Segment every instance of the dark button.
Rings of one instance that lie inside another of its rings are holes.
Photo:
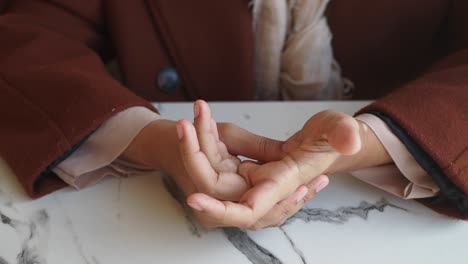
[[[178,73],[176,69],[172,68],[163,68],[165,69],[161,70],[157,78],[157,83],[160,90],[165,93],[174,93],[180,87],[182,83]]]

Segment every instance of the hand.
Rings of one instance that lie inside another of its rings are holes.
[[[161,119],[151,123],[142,130],[119,158],[138,164],[140,164],[152,169],[164,171],[170,175],[185,194],[189,195],[196,192],[206,192],[218,199],[238,201],[243,193],[247,191],[248,185],[244,178],[237,175],[230,175],[222,176],[222,181],[216,181],[218,176],[206,174],[202,177],[197,179],[190,177],[186,170],[178,147],[179,141],[177,137],[176,122],[168,120]],[[237,170],[237,167],[240,162],[236,157],[229,154],[238,155],[242,155],[253,159],[265,161],[278,160],[282,158],[284,154],[281,148],[283,142],[273,140],[253,134],[233,124],[226,123],[222,123],[214,130],[222,141],[215,143],[218,153],[222,154],[222,160],[216,164],[218,170],[225,172]],[[199,221],[203,223],[211,222],[200,216]],[[208,141],[205,145],[211,146],[209,141]],[[207,126],[212,126],[212,123]]]
[[[230,186],[241,190],[236,191],[224,187],[224,185],[219,185],[218,188],[225,188],[227,191],[218,190],[217,187],[210,185],[207,181],[211,180],[210,175],[206,175],[207,178],[201,183],[195,184],[192,179],[188,176],[178,147],[179,143],[175,121],[160,119],[149,124],[140,132],[127,149],[123,153],[120,158],[134,163],[143,165],[154,170],[161,170],[172,176],[178,185],[183,190],[186,195],[196,192],[203,191],[213,194],[218,193],[215,197],[222,199],[230,199],[239,200],[232,193],[238,193],[245,192],[247,187],[243,177],[227,179],[240,184],[244,187]],[[218,124],[219,135],[227,143],[219,146],[237,155],[242,155],[250,158],[268,161],[281,159],[284,154],[281,148],[283,142],[273,140],[253,134],[235,125],[227,123]],[[237,157],[229,155],[234,163]],[[197,190],[196,185],[202,188],[202,190]],[[229,166],[229,162],[224,164]]]
[[[250,187],[251,182],[256,183],[255,175],[248,176],[248,171],[237,173],[240,162],[238,158],[230,155],[225,145],[219,138],[215,121],[211,117],[210,109],[206,103],[202,101],[198,101],[194,103],[195,121],[195,128],[189,121],[183,120],[179,122],[178,131],[181,142],[180,147],[185,166],[191,177],[197,185],[197,189],[200,190],[204,197],[210,197],[219,196],[218,190],[222,190],[226,193],[230,193],[234,196],[223,200],[238,201]],[[329,182],[327,176],[322,176],[306,185],[300,185],[290,195],[273,206],[253,223],[248,226],[242,226],[254,229],[279,225],[296,212],[311,198]],[[207,227],[213,227],[227,225],[220,217],[212,218],[209,216],[204,218],[202,224]],[[203,208],[199,206],[197,195],[188,197],[188,204],[196,210],[203,211]],[[251,162],[246,164],[252,164],[252,166],[259,166]],[[228,189],[221,189],[217,186],[221,186]],[[232,140],[232,137],[225,139]],[[255,144],[255,140],[251,142]],[[240,168],[248,168],[244,166]]]
[[[287,140],[282,149],[292,157],[298,159],[298,162],[314,166],[318,169],[316,161],[324,157],[324,162],[319,164],[326,174],[333,174],[339,172],[345,172],[367,167],[376,166],[392,162],[391,158],[372,130],[365,124],[346,114],[334,111],[328,110],[316,114],[307,121],[304,127]]]
[[[256,228],[260,220],[282,200],[293,193],[300,186],[311,181],[320,175],[355,169],[362,167],[379,165],[391,162],[389,155],[369,128],[364,124],[345,114],[332,111],[325,111],[314,116],[293,136],[283,145],[283,149],[289,154],[281,160],[259,165],[252,162],[244,162],[239,169],[239,174],[249,179],[252,188],[244,194],[238,203],[227,201],[221,201],[202,193],[195,193],[188,198],[189,204],[218,226],[237,226],[247,228]],[[188,145],[194,139],[184,141]],[[185,163],[192,161],[186,158]],[[191,165],[196,168],[196,164]],[[187,128],[186,132],[190,133]]]

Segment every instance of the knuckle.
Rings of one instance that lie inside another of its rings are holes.
[[[269,144],[270,145],[267,139],[263,137],[259,136],[257,139],[257,143],[259,152],[263,154],[268,154],[270,148]]]

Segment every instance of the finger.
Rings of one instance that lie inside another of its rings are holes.
[[[327,175],[320,175],[312,181],[310,183],[306,184],[308,191],[304,197],[302,198],[300,202],[296,204],[296,208],[291,209],[289,215],[284,214],[284,218],[280,219],[277,223],[277,226],[283,224],[284,222],[295,214],[302,208],[313,198],[329,184],[329,179]]]
[[[245,228],[252,226],[255,223],[269,211],[280,201],[296,190],[297,186],[283,182],[282,183],[271,180],[265,180],[255,186],[246,192],[239,203],[228,202],[226,201],[222,202],[211,197],[201,194],[195,194],[190,196],[188,201],[190,206],[192,203],[197,205],[194,209],[198,206],[202,214],[209,219],[213,219],[217,226],[235,226]],[[288,168],[283,168],[277,167],[278,174],[288,172]],[[273,162],[263,166],[265,166],[280,162]]]
[[[194,122],[201,150],[206,156],[212,165],[217,164],[222,161],[222,157],[218,151],[216,135],[212,129],[212,121],[210,108],[206,102],[202,100],[197,100],[194,104]]]
[[[302,185],[291,195],[277,204],[272,210],[255,224],[251,229],[259,229],[267,227],[276,226],[280,226],[288,219],[295,214],[311,199],[328,185],[329,181],[328,177],[325,175],[320,175],[306,185]]]
[[[234,226],[244,228],[248,228],[258,221],[258,219],[266,213],[276,202],[276,198],[271,195],[273,192],[266,190],[275,188],[271,185],[264,184],[253,187],[250,191],[256,189],[262,193],[262,198],[269,202],[274,201],[270,208],[264,208],[263,205],[258,204],[238,203],[227,201],[220,201],[204,194],[199,193],[193,194],[188,197],[187,203],[201,214],[205,219],[210,219],[214,226],[220,227],[223,226]]]
[[[316,194],[317,193],[324,189],[329,183],[330,181],[328,176],[323,174],[313,179],[310,183],[306,184],[306,187],[311,190],[314,190]],[[309,200],[307,196],[305,196],[304,199],[305,203],[306,202]]]
[[[197,134],[192,124],[186,120],[180,120],[177,124],[177,128],[180,140],[179,146],[181,154],[186,170],[193,180],[196,186],[200,191],[205,192],[209,191],[216,182],[219,175],[213,169],[209,161],[203,152],[201,151]]]
[[[222,123],[217,125],[218,127],[220,140],[224,143],[231,154],[244,156],[255,160],[268,161],[274,161],[279,160],[287,154],[282,151],[282,141],[275,140],[260,136],[250,132],[235,125],[227,123]]]
[[[240,161],[237,157],[230,155],[224,143],[219,140],[219,136],[215,120],[211,118],[211,112],[208,104],[201,100],[199,100],[194,103],[195,123],[201,151],[205,154],[213,167],[218,173],[223,172],[227,172],[236,173]]]
[[[245,228],[249,227],[252,223],[244,216],[248,216],[252,213],[246,207],[238,206],[239,205],[229,201],[221,201],[202,193],[197,193],[190,195],[187,199],[187,204],[193,209],[197,212],[198,217],[204,219],[205,223],[209,223],[210,227],[216,227],[233,226]],[[233,219],[228,218],[233,215],[237,217]]]
[[[303,206],[301,202],[304,197],[309,193],[309,189],[304,185],[299,186],[295,192],[285,199],[276,204],[269,212],[252,226],[248,229],[256,230],[268,227],[278,226],[278,225],[283,223],[282,219],[293,214]]]
[[[204,153],[200,151],[197,135],[194,127],[188,120],[180,120],[177,125],[181,140],[179,144],[182,158],[185,167],[193,182],[199,191],[213,196],[220,199],[239,200],[241,196],[249,187],[248,183],[243,178],[236,174],[232,173],[224,173],[218,174],[213,168]]]

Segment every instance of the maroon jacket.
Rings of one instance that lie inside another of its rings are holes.
[[[247,0],[218,1],[164,0],[13,0],[0,3],[0,74],[0,154],[12,168],[31,197],[38,197],[65,185],[47,169],[113,114],[131,106],[142,105],[152,109],[149,100],[166,101],[191,100],[199,98],[207,100],[252,100],[254,95],[252,20]],[[377,115],[385,120],[439,185],[447,197],[458,206],[467,201],[468,187],[468,68],[468,1],[462,0],[333,0],[326,13],[334,36],[333,44],[336,57],[344,72],[356,85],[355,99],[380,99],[363,110]],[[176,68],[183,84],[175,90],[158,86],[158,77],[167,67]],[[104,65],[116,58],[121,68],[123,83],[115,81],[108,73]],[[442,205],[442,210],[448,210],[450,206]]]

